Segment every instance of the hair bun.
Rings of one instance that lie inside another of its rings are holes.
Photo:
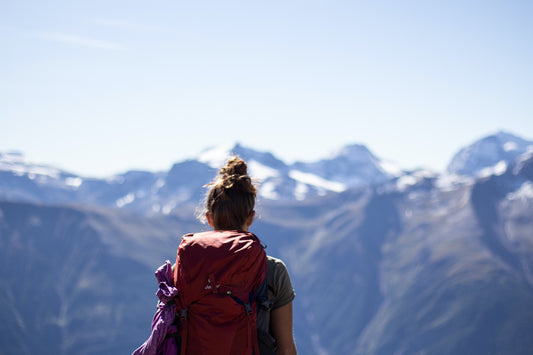
[[[206,186],[212,186],[207,196],[206,209],[211,215],[213,219],[213,228],[220,230],[238,230],[248,227],[245,224],[252,215],[257,194],[257,187],[253,184],[252,179],[248,174],[247,164],[244,160],[235,155],[230,157],[225,164],[220,170],[214,181]]]
[[[234,156],[229,158],[225,166],[221,168],[219,172],[223,179],[230,178],[228,177],[235,176],[239,177],[247,175],[247,166],[246,162],[237,156]]]

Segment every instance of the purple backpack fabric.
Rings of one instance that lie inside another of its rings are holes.
[[[173,285],[173,275],[171,263],[167,260],[164,264],[155,271],[155,276],[159,284],[159,288],[156,294],[160,301],[157,307],[157,310],[152,321],[151,334],[144,344],[134,351],[131,355],[174,355],[179,354],[179,347],[177,341],[179,337],[177,326],[175,323],[175,316],[176,306],[174,299],[177,295],[178,291]]]

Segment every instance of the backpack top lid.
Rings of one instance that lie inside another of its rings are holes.
[[[248,300],[250,293],[255,292],[266,276],[266,254],[257,236],[250,232],[238,231],[211,231],[200,233],[183,235],[177,254],[175,277],[176,286],[179,291],[179,298],[182,308],[186,308],[192,303],[210,293],[217,294],[231,292],[233,296],[244,300]]]

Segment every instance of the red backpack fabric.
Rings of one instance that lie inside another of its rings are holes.
[[[212,354],[229,355],[259,355],[257,336],[257,311],[254,293],[266,277],[266,253],[258,238],[253,233],[238,231],[212,231],[201,233],[184,235],[178,249],[174,277],[178,295],[178,314],[180,321],[181,355],[208,355]]]

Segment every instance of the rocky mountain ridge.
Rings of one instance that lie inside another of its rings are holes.
[[[404,171],[378,158],[364,146],[356,144],[344,147],[330,157],[316,162],[286,164],[268,152],[260,152],[237,144],[211,148],[200,153],[197,158],[176,163],[166,172],[130,171],[104,179],[86,178],[69,173],[45,164],[28,162],[21,153],[0,153],[0,198],[15,201],[86,204],[110,208],[126,209],[143,215],[168,214],[187,204],[197,204],[205,192],[201,186],[211,181],[219,168],[230,154],[238,154],[248,161],[251,175],[257,177],[260,182],[259,198],[268,200],[300,201],[333,193],[339,193],[347,189],[372,186],[399,179],[404,183],[415,180],[422,175],[432,175],[427,171]],[[493,169],[500,170],[522,154],[533,151],[533,142],[500,131],[494,135],[484,138],[459,151],[450,162],[447,175],[459,175],[465,177],[474,177],[480,174],[490,174]]]

